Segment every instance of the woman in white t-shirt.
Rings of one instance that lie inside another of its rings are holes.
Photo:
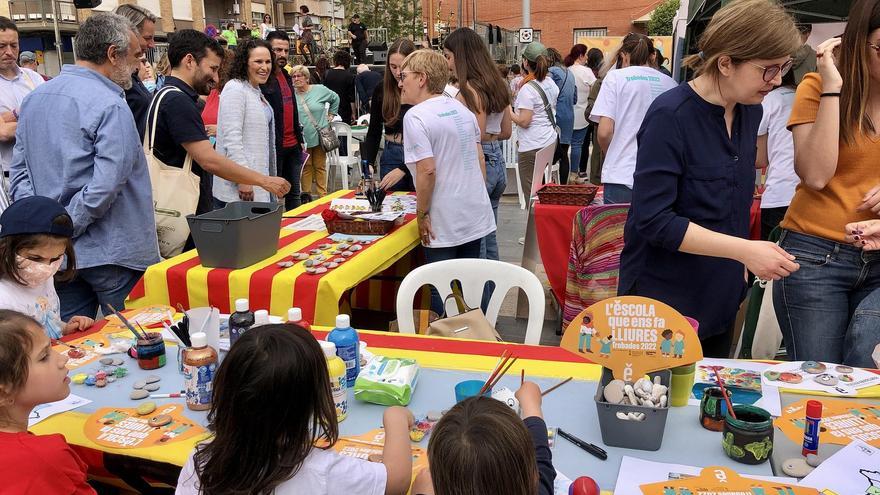
[[[548,77],[550,64],[545,52],[545,48],[540,42],[533,42],[526,46],[523,52],[522,66],[527,74],[524,78],[514,104],[510,109],[511,121],[518,126],[518,164],[523,192],[531,197],[532,189],[532,176],[534,171],[536,155],[538,151],[557,142],[558,134],[553,124],[556,103],[560,88]]]
[[[407,409],[397,406],[386,409],[383,416],[385,439],[381,463],[338,454],[332,447],[339,438],[337,410],[333,400],[327,362],[321,346],[310,332],[294,324],[272,324],[252,328],[238,339],[217,368],[205,371],[213,374],[213,394],[208,427],[214,437],[197,446],[180,473],[175,494],[180,495],[243,493],[285,495],[328,494],[403,495],[408,491],[411,482],[412,460],[409,433],[414,418]]]
[[[575,166],[580,173],[580,166],[583,147],[588,132],[589,122],[586,117],[585,112],[588,105],[588,98],[592,84],[596,81],[596,77],[592,70],[586,66],[588,49],[586,45],[578,43],[572,47],[569,54],[565,58],[564,63],[569,69],[574,78],[576,90],[576,102],[574,108],[574,124],[571,142],[571,172],[575,174]]]
[[[762,101],[763,113],[758,132],[756,167],[761,168],[768,167],[764,191],[761,197],[761,239],[768,240],[771,231],[780,224],[790,204],[800,180],[794,170],[794,150],[792,132],[786,127],[790,116],[796,92],[795,71],[791,70],[783,76],[781,85],[770,92]]]
[[[479,258],[482,239],[497,229],[485,183],[486,172],[480,140],[480,128],[474,114],[457,99],[442,95],[450,73],[445,58],[438,53],[427,50],[416,50],[404,60],[400,74],[401,103],[413,105],[403,118],[404,159],[415,181],[417,201],[417,219],[421,243],[428,263],[452,259]],[[442,315],[443,305],[438,292],[432,287],[432,309]]]
[[[272,20],[270,14],[263,14],[263,21],[260,25],[260,30],[261,37],[264,41],[270,32],[275,31],[275,27],[272,24]]]
[[[604,188],[605,204],[630,203],[632,198],[633,175],[635,170],[637,149],[636,136],[648,109],[656,97],[677,85],[673,79],[653,67],[656,55],[652,40],[643,34],[630,33],[624,38],[616,56],[611,59],[615,69],[607,72],[590,116],[591,121],[598,123],[597,137],[605,156],[601,177]]]

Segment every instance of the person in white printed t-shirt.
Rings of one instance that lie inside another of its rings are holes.
[[[780,224],[790,204],[800,180],[794,169],[794,152],[792,132],[786,127],[792,110],[796,91],[795,70],[790,70],[782,79],[782,84],[770,92],[762,101],[763,113],[758,132],[756,168],[768,167],[765,185],[761,198],[761,239],[768,240],[771,231]]]
[[[480,258],[481,239],[497,229],[485,184],[485,167],[480,139],[480,130],[476,117],[460,101],[442,94],[449,77],[447,62],[439,53],[427,50],[416,50],[404,60],[400,75],[401,103],[414,105],[405,115],[403,121],[405,163],[415,180],[417,199],[417,216],[420,238],[428,263],[451,259]],[[432,309],[442,315],[443,305],[436,290],[432,287]]]
[[[630,33],[623,40],[616,57],[615,70],[609,71],[605,77],[590,116],[591,121],[598,123],[597,138],[605,157],[601,177],[604,188],[604,204],[630,203],[632,198],[633,177],[636,165],[637,147],[636,137],[649,107],[656,97],[677,85],[673,79],[652,67],[656,54],[652,40],[643,34]]]

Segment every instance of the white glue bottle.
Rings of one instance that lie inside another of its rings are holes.
[[[318,341],[326,358],[329,374],[333,400],[336,410],[337,420],[340,422],[347,417],[347,389],[346,368],[345,364],[336,354],[336,346],[332,342],[324,341]]]

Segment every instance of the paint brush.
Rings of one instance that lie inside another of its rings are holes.
[[[564,385],[573,379],[573,377],[569,377],[553,386],[548,389],[540,395],[545,396],[562,386]]]
[[[490,385],[487,390],[495,387],[500,381],[511,367],[517,361],[518,357],[512,357]]]
[[[521,370],[521,385],[525,384],[524,383],[524,381],[525,373],[524,368],[522,369]]]
[[[123,323],[138,340],[148,340],[146,335],[141,335],[122,314],[113,308],[113,306],[108,303],[106,306],[110,311],[112,313]]]
[[[718,384],[727,405],[728,410],[731,417],[735,420],[737,419],[733,406],[731,399],[727,390],[724,386],[723,381],[720,375],[720,367],[713,367],[715,373],[716,381]]]
[[[502,354],[500,362],[496,366],[495,368],[481,388],[477,396],[483,395],[490,386],[492,382],[498,374],[500,370],[507,362],[510,357],[509,351],[505,349],[505,350]]]

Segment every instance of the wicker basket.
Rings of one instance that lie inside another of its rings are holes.
[[[547,184],[537,191],[538,198],[541,204],[581,206],[588,206],[595,196],[598,190],[598,186],[591,184],[573,184],[567,185]]]
[[[329,233],[334,234],[336,233],[354,235],[387,235],[398,223],[402,221],[402,217],[397,221],[372,220],[354,219],[342,219],[338,218],[330,221],[325,220],[325,224]]]

